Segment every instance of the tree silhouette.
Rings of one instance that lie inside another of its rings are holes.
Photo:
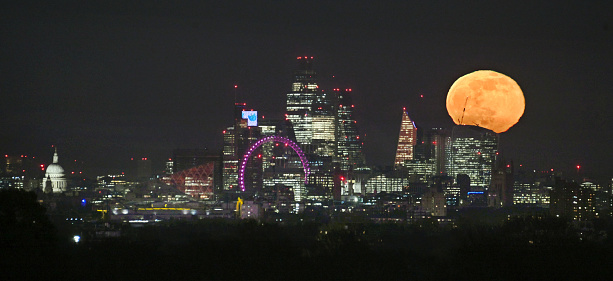
[[[55,235],[54,228],[46,214],[45,208],[38,203],[34,192],[17,189],[2,189],[0,192],[0,247],[5,248],[34,247],[48,245],[54,241]]]

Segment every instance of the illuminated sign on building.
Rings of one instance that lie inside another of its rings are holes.
[[[246,119],[248,120],[248,124],[247,125],[251,127],[256,126],[257,126],[257,111],[242,111],[242,119]]]

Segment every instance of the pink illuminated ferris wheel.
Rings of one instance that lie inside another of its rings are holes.
[[[307,159],[304,153],[300,147],[293,141],[287,138],[279,136],[270,136],[259,140],[252,145],[248,150],[243,157],[238,173],[238,181],[239,187],[241,191],[245,191],[245,186],[244,182],[245,176],[245,172],[247,167],[247,163],[252,153],[263,144],[269,142],[278,142],[283,143],[287,146],[291,147],[298,155],[302,163],[305,175],[304,180],[305,184],[307,183],[310,170]]]

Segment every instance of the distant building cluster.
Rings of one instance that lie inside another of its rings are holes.
[[[90,212],[89,217],[138,224],[170,219],[216,218],[248,218],[282,221],[292,215],[360,218],[376,222],[413,222],[425,219],[434,219],[442,223],[453,223],[454,213],[465,208],[507,208],[544,210],[552,215],[568,217],[581,221],[611,215],[611,183],[595,183],[589,180],[577,181],[565,180],[553,172],[526,171],[522,167],[504,159],[498,149],[498,135],[492,131],[472,126],[456,126],[451,129],[418,127],[406,108],[398,109],[398,139],[395,156],[388,166],[367,166],[363,150],[363,139],[354,116],[353,91],[348,87],[324,87],[319,85],[313,57],[297,57],[298,64],[286,97],[285,119],[269,119],[245,103],[235,101],[231,111],[233,122],[227,125],[219,137],[223,139],[223,148],[219,151],[204,149],[175,149],[162,172],[153,173],[151,158],[131,158],[132,169],[126,173],[99,176],[94,180],[84,179],[74,172],[67,173],[61,165],[55,147],[51,164],[36,166],[39,160],[23,155],[19,157],[6,155],[0,179],[0,188],[20,188],[39,192],[52,213],[65,203]]]

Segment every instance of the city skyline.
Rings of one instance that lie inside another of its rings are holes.
[[[501,150],[509,159],[532,168],[560,170],[570,174],[578,164],[587,175],[603,178],[611,176],[608,156],[613,154],[608,144],[612,140],[610,102],[606,97],[610,92],[612,34],[605,14],[606,4],[584,4],[572,2],[553,7],[544,4],[506,5],[499,4],[463,5],[455,3],[416,5],[392,3],[368,11],[366,2],[326,4],[302,11],[307,17],[319,15],[326,20],[304,23],[290,16],[298,4],[281,4],[275,7],[212,3],[173,5],[164,2],[144,9],[128,2],[117,11],[117,2],[73,6],[41,4],[32,7],[15,3],[3,12],[3,33],[9,42],[1,47],[3,86],[4,103],[1,147],[5,154],[33,153],[51,164],[50,145],[57,144],[64,161],[85,161],[87,168],[109,169],[132,157],[150,156],[165,160],[175,148],[207,148],[220,151],[223,141],[222,131],[232,122],[234,97],[269,118],[282,118],[296,56],[313,56],[320,84],[328,88],[352,88],[355,118],[364,140],[364,150],[368,165],[392,165],[400,122],[400,108],[405,107],[419,128],[451,127],[453,123],[445,111],[444,100],[451,83],[464,74],[479,69],[491,69],[507,74],[519,83],[526,97],[526,112],[515,127],[500,135]],[[455,9],[468,15],[467,20],[450,12]],[[503,7],[511,11],[499,12]]]

